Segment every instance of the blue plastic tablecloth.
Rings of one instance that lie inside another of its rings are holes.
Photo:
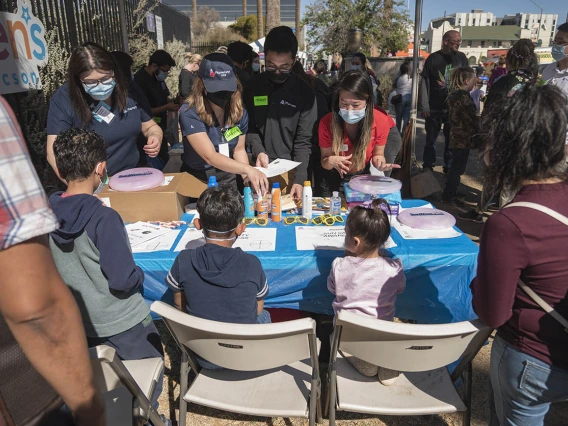
[[[476,273],[478,248],[466,235],[450,239],[404,240],[393,227],[391,236],[398,246],[386,252],[402,261],[407,281],[406,291],[397,296],[396,317],[415,320],[420,323],[444,323],[468,320],[476,318],[471,306],[471,294],[469,286]],[[296,251],[295,225],[269,224],[277,229],[276,251],[253,253],[260,259],[268,280],[270,291],[265,303],[267,308],[288,308],[333,315],[331,303],[334,297],[327,289],[327,280],[332,262],[336,257],[344,255],[339,251],[318,250],[314,251]],[[145,272],[144,297],[148,303],[157,300],[173,303],[173,294],[163,282],[178,253],[174,252],[177,242],[170,251],[134,254],[135,261]],[[423,206],[426,202],[419,200],[403,200],[402,208]],[[186,215],[182,220],[190,221],[191,216]],[[178,235],[178,241],[185,229]]]

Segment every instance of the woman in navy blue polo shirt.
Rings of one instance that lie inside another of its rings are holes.
[[[138,135],[142,132],[148,141],[143,150],[151,157],[156,157],[159,152],[163,135],[162,130],[144,110],[129,96],[125,78],[119,70],[116,62],[108,51],[94,43],[88,42],[76,47],[71,56],[68,69],[68,81],[56,91],[51,100],[47,119],[47,159],[52,168],[56,171],[53,150],[53,144],[59,133],[70,128],[81,128],[95,131],[107,141],[107,162],[108,174],[112,176],[121,171],[135,167],[139,161],[139,154],[136,143]]]
[[[217,182],[236,186],[236,174],[242,174],[243,180],[247,178],[255,191],[264,193],[268,192],[268,181],[264,174],[250,165],[245,148],[245,136],[248,130],[248,115],[242,103],[241,85],[237,80],[233,63],[226,54],[214,53],[203,58],[191,92],[187,100],[180,109],[180,124],[183,136],[184,152],[182,156],[183,163],[181,171],[187,172],[206,183],[210,176],[216,176]]]

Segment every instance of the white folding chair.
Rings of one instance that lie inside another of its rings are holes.
[[[315,334],[315,321],[309,318],[293,321],[271,324],[233,324],[210,321],[186,314],[162,302],[153,302],[151,310],[161,316],[181,350],[182,356],[180,378],[180,412],[179,425],[185,426],[188,402],[237,413],[268,417],[309,417],[310,426],[315,424],[316,414],[320,419],[321,411],[317,340]],[[201,369],[196,359],[196,354],[223,369]],[[197,375],[188,390],[189,365]]]
[[[156,386],[164,367],[163,360],[159,358],[152,358],[128,361],[121,361],[114,349],[108,346],[102,345],[90,349],[91,363],[97,388],[103,395],[105,402],[107,426],[120,426],[145,424],[150,420],[154,426],[164,426],[164,423],[150,402]]]
[[[492,331],[478,320],[439,325],[406,324],[380,320],[341,310],[336,318],[331,352],[329,374],[329,416],[330,426],[334,426],[336,410],[382,415],[425,415],[463,411],[463,424],[469,426],[471,414],[472,361]],[[402,372],[392,387],[381,384],[376,377],[364,377],[343,357],[341,351],[373,364]],[[462,375],[464,380],[464,394],[462,399],[454,384]],[[460,360],[454,372],[450,375],[446,366]]]

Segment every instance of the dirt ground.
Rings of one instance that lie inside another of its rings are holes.
[[[262,418],[247,416],[216,410],[201,406],[188,404],[187,425],[222,426],[226,425],[233,426],[242,425],[291,426],[308,425],[307,419]],[[160,400],[160,412],[174,422],[178,418],[179,400],[179,369],[180,353],[166,328],[161,321],[157,323],[164,345],[166,368],[163,391]],[[439,426],[448,426],[461,425],[461,418],[459,414],[432,416],[400,417],[388,416],[373,416],[362,414],[337,412],[337,425],[342,426],[420,426],[424,425]],[[487,425],[489,363],[492,338],[489,343],[479,353],[473,363],[472,422],[473,426]],[[459,191],[467,205],[466,209],[475,205],[480,194],[482,185],[481,167],[476,154],[472,153]],[[568,402],[553,404],[545,422],[545,426],[568,426]],[[482,225],[457,219],[457,226],[469,236],[474,242],[478,243]],[[464,210],[441,202],[440,193],[428,199],[434,205],[455,215]],[[423,123],[419,121],[416,152],[417,158],[421,161],[425,135],[423,128]],[[435,170],[435,174],[443,188],[445,178],[439,165]],[[444,138],[440,137],[437,145],[438,159],[442,158]],[[328,367],[323,365],[320,369],[324,370]],[[324,419],[323,424],[327,425],[328,421]]]

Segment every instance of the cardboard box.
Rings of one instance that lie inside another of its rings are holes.
[[[184,212],[184,208],[190,198],[198,198],[208,186],[188,173],[165,174],[166,178],[172,177],[169,184],[148,190],[135,192],[125,192],[113,191],[107,186],[98,195],[107,205],[117,211],[125,222],[150,221],[170,221],[179,220]]]

